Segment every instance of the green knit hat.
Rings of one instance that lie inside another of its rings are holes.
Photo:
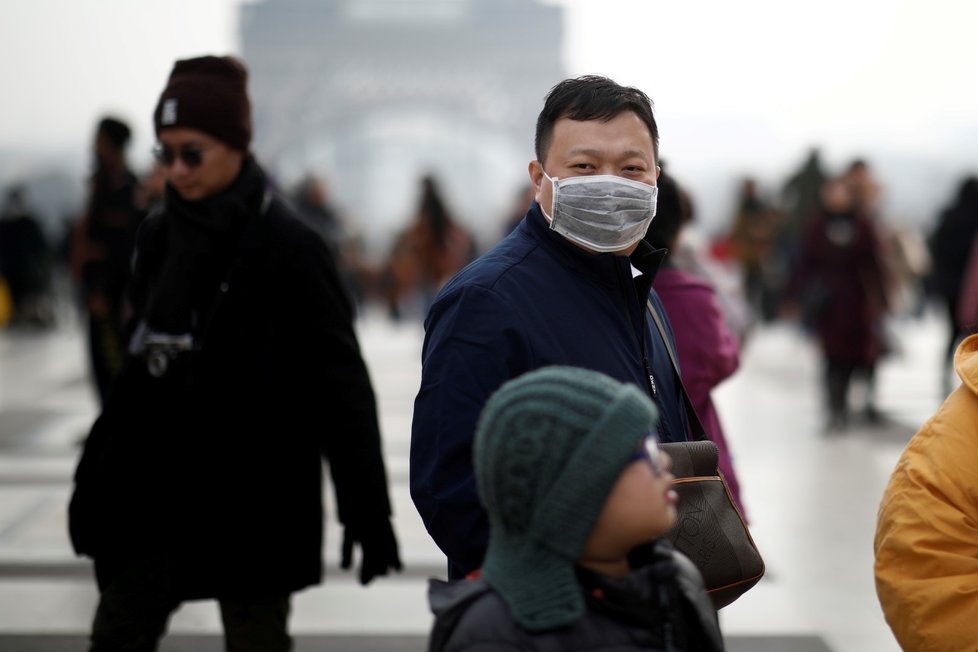
[[[490,522],[490,539],[481,575],[503,597],[516,621],[528,631],[540,631],[573,623],[585,614],[585,602],[574,568],[609,495],[620,475],[655,426],[657,413],[652,401],[633,385],[624,384],[598,372],[578,368],[553,366],[536,370],[504,384],[487,402],[480,416],[475,437],[474,463],[478,488]]]

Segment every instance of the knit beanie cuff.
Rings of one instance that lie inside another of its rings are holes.
[[[247,91],[247,71],[242,63],[233,57],[208,57],[176,61],[165,89],[161,95],[154,114],[154,125],[157,136],[165,128],[182,127],[196,129],[211,135],[234,149],[244,152],[249,150],[252,134],[251,109]]]

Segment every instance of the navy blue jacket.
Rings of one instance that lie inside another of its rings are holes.
[[[688,431],[681,398],[665,345],[646,310],[646,299],[650,297],[669,330],[665,313],[650,285],[665,253],[642,242],[630,257],[588,253],[549,228],[536,202],[521,223],[507,238],[459,273],[440,292],[428,313],[422,359],[422,379],[414,410],[410,463],[411,495],[430,534],[449,559],[449,577],[456,578],[480,567],[488,541],[488,521],[478,499],[472,459],[472,445],[478,416],[487,399],[501,384],[526,372],[549,365],[571,365],[600,371],[623,382],[632,382],[652,395],[659,410],[659,436],[662,441],[686,441]],[[633,278],[632,265],[643,274]]]

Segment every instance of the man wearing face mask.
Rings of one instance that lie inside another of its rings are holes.
[[[441,291],[427,316],[421,386],[415,404],[411,449],[411,494],[431,536],[448,557],[450,579],[461,577],[480,567],[489,536],[486,516],[478,501],[472,467],[472,442],[478,414],[489,396],[503,383],[533,369],[555,364],[590,368],[639,387],[653,398],[659,410],[659,439],[666,442],[687,440],[688,427],[667,349],[645,307],[649,299],[664,320],[668,338],[673,337],[651,283],[666,250],[655,250],[642,239],[655,213],[658,148],[658,132],[649,98],[642,92],[596,75],[562,81],[549,92],[536,126],[536,159],[528,165],[536,199],[518,227],[494,248],[451,280]]]

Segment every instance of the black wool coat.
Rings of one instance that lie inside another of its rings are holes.
[[[287,206],[265,189],[260,170],[261,189],[246,188],[247,218],[230,245],[213,256],[212,285],[198,295],[210,297],[196,327],[194,351],[176,357],[160,378],[149,373],[144,355],[130,354],[103,411],[91,430],[76,472],[76,484],[69,511],[69,525],[76,552],[95,558],[97,579],[103,588],[126,563],[161,556],[169,563],[177,594],[184,599],[236,596],[282,595],[322,581],[323,518],[323,459],[328,460],[342,524],[365,529],[389,519],[390,509],[373,388],[354,333],[352,311],[334,262],[322,240],[297,220]],[[139,234],[133,284],[134,325],[139,322],[167,254],[168,211],[166,207],[146,220]]]

